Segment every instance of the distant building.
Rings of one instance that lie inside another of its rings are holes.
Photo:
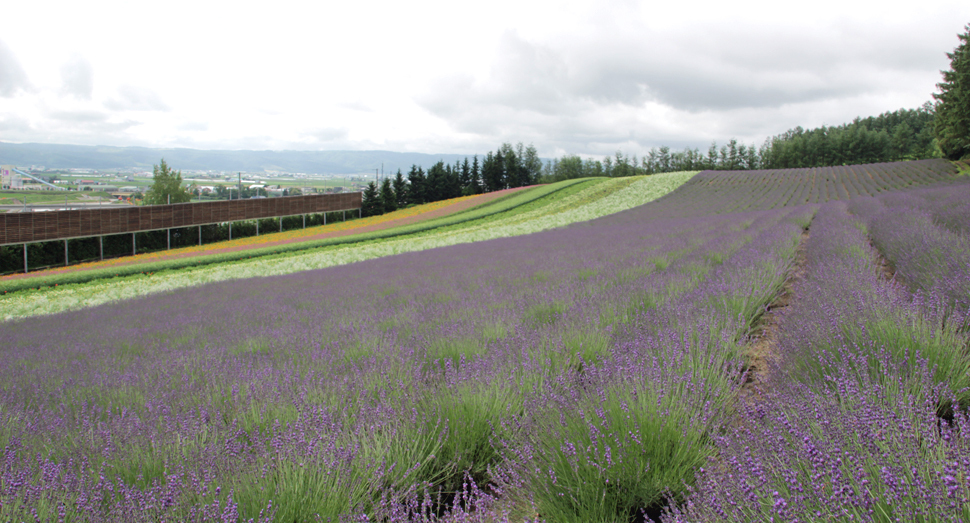
[[[23,181],[21,176],[14,171],[15,167],[11,165],[2,165],[0,168],[0,186],[4,190],[19,190],[23,189]]]

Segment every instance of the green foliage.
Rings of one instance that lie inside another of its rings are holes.
[[[182,179],[180,171],[176,172],[171,169],[167,164],[163,158],[159,165],[153,166],[153,184],[145,195],[144,203],[147,205],[159,205],[171,203],[183,203],[191,201],[191,195],[187,189],[182,187]]]
[[[858,118],[847,124],[806,130],[798,127],[772,138],[765,149],[765,159],[763,167],[775,169],[832,166],[933,158],[938,156],[933,135],[935,112],[932,104],[926,103],[921,108],[911,110],[901,109],[874,117]]]
[[[390,178],[385,178],[381,185],[379,196],[384,212],[392,212],[397,210],[397,199],[393,188],[392,187],[392,183]]]
[[[708,433],[717,422],[712,419],[698,420],[696,401],[681,387],[668,394],[655,389],[654,384],[643,381],[610,388],[599,397],[588,399],[577,407],[550,414],[539,431],[536,457],[537,465],[531,484],[538,510],[546,521],[569,522],[599,522],[606,523],[636,520],[640,509],[658,505],[667,492],[680,490],[684,484],[692,483],[695,469],[703,465],[714,449],[708,444]]]
[[[951,62],[951,69],[942,72],[943,81],[936,86],[941,90],[938,94],[934,93],[933,96],[937,101],[936,109],[937,115],[935,130],[939,147],[945,157],[952,160],[958,160],[970,156],[970,23],[965,28],[965,33],[957,35],[961,43],[950,53],[946,53]]]

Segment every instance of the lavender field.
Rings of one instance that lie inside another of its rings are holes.
[[[970,182],[946,163],[932,161],[832,169],[825,179],[796,172],[704,172],[659,200],[611,215],[533,234],[444,247],[286,275],[219,282],[60,314],[4,322],[0,375],[0,520],[9,521],[670,521],[970,521],[969,355],[967,345],[970,262],[967,222]],[[757,366],[750,353],[780,295],[790,300],[775,312],[777,341]],[[829,190],[861,172],[873,174],[856,192]]]

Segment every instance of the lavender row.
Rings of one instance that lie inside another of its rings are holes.
[[[865,219],[873,241],[892,263],[900,276],[914,290],[943,297],[949,305],[964,313],[970,309],[970,220],[970,183],[963,182],[941,187],[888,195],[875,199],[866,199],[852,202],[849,210]]]
[[[970,515],[970,418],[957,404],[967,405],[970,370],[966,336],[943,308],[933,306],[895,282],[886,280],[860,223],[846,214],[845,203],[823,205],[814,221],[807,249],[806,279],[794,288],[795,301],[781,318],[777,358],[764,401],[748,403],[741,423],[718,441],[720,459],[709,464],[682,508],[668,512],[665,521],[965,521]]]
[[[679,491],[713,450],[711,439],[729,420],[744,366],[740,345],[758,312],[784,280],[801,233],[815,209],[803,208],[696,218],[669,218],[664,207],[645,206],[600,220],[534,235],[458,246],[286,276],[223,283],[29,321],[6,323],[0,387],[0,516],[4,519],[147,521],[307,520],[348,517],[406,521],[436,514],[508,516],[580,521],[619,519],[662,502],[664,491]]]

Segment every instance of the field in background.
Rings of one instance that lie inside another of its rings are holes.
[[[811,170],[724,172],[571,182],[540,197],[510,196],[499,213],[474,209],[417,232],[160,274],[11,294],[0,301],[5,315],[22,316],[74,307],[81,310],[3,323],[6,343],[0,368],[0,515],[5,519],[144,521],[337,521],[645,521],[778,521],[957,520],[970,517],[970,393],[968,342],[970,293],[970,181],[948,162],[932,161]],[[752,393],[752,345],[765,334],[765,314],[786,299]]]

